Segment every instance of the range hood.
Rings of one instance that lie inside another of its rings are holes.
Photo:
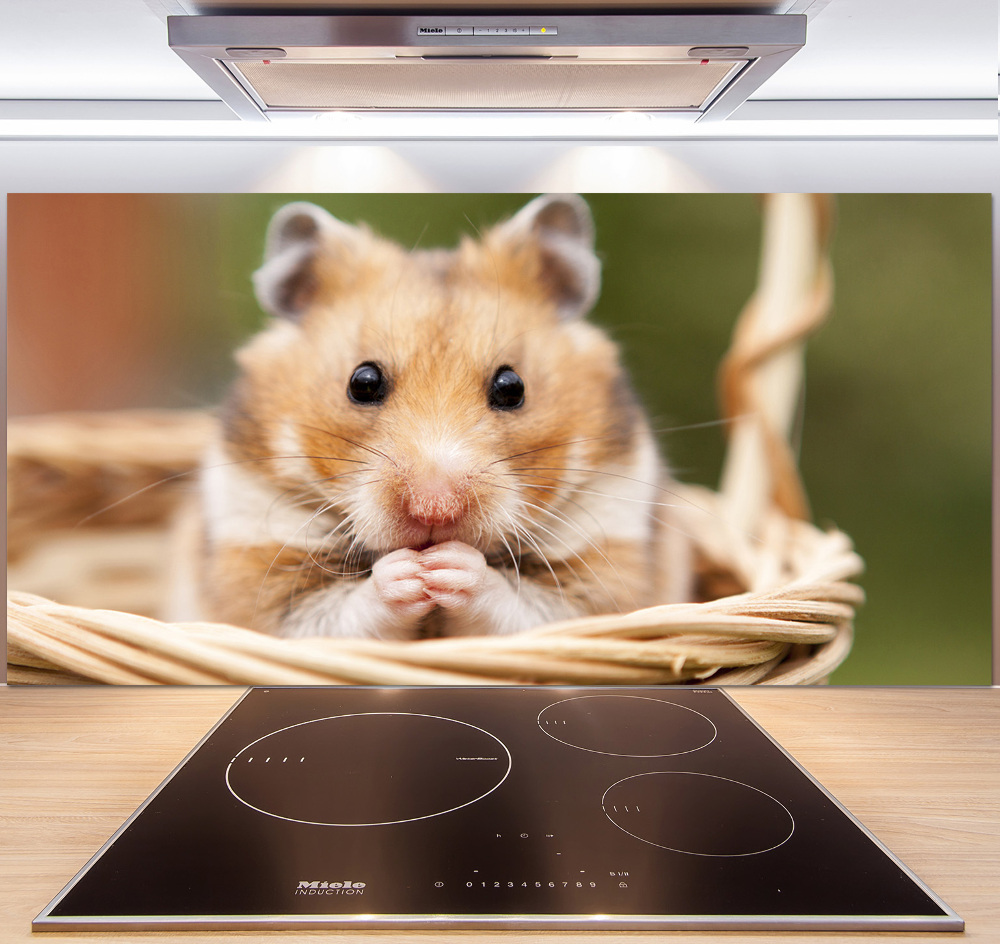
[[[696,121],[724,119],[805,43],[805,14],[630,14],[569,12],[558,6],[550,14],[534,11],[499,15],[419,12],[336,15],[197,15],[168,17],[169,46],[243,119],[270,120],[331,112],[520,112],[592,112],[639,111],[674,113]]]

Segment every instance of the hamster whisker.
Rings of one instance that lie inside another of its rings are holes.
[[[527,502],[522,499],[522,504],[555,519],[556,522],[569,526],[575,534],[582,538],[586,545],[594,549],[617,575],[617,571],[614,565],[587,533],[580,528],[568,517],[536,503]],[[600,579],[578,551],[574,550],[568,541],[558,535],[553,531],[536,521],[531,521],[531,527],[543,532],[564,547],[588,569],[594,577],[600,583]],[[602,584],[602,588],[607,591],[607,587]],[[562,561],[570,566],[567,560]]]
[[[499,458],[489,463],[489,465],[493,465],[504,462],[545,451],[588,442],[598,442],[613,438],[609,435],[603,436],[588,437],[574,440],[562,441],[544,446]]]
[[[561,580],[551,565],[537,540],[525,526],[517,521],[517,517],[521,517],[519,512],[516,516],[508,514],[520,547],[522,538],[527,545],[533,550],[538,558],[549,572],[553,580],[553,584],[559,595],[561,602],[566,606],[566,598]],[[520,566],[514,567],[518,574],[518,580],[520,580]]]
[[[574,472],[586,475],[599,475],[621,479],[632,483],[649,487],[679,499],[679,503],[671,507],[693,507],[703,510],[707,514],[712,514],[705,509],[701,509],[693,502],[676,492],[661,485],[623,474],[600,469],[565,467],[523,467],[510,470],[519,473],[533,473],[537,471],[568,472]],[[553,479],[558,482],[562,480]]]
[[[272,557],[260,581],[251,618],[251,624],[255,622],[264,588],[270,575],[275,568],[281,555],[304,528],[308,528],[318,515],[313,515],[297,528],[282,544]],[[287,572],[298,569],[304,569],[304,564],[281,569]],[[293,600],[296,590],[293,586],[289,597]]]
[[[595,603],[595,598],[592,588],[582,579],[580,570],[573,563],[573,558],[579,560],[587,569],[605,592],[607,588],[593,570],[580,555],[566,542],[537,522],[532,521],[529,526],[535,530],[541,531],[560,543],[570,552],[570,556],[559,561],[579,583],[585,597],[592,607]],[[560,595],[565,605],[565,595],[560,581]]]
[[[359,574],[370,568],[360,568],[360,564],[364,562],[364,556],[367,551],[360,535],[354,530],[351,534],[351,540],[346,552],[344,559],[345,567],[349,568],[354,574]]]
[[[571,487],[575,493],[611,500],[616,500],[655,507],[672,508],[682,507],[681,503],[673,503],[661,502],[605,493],[590,489],[577,487]],[[542,490],[559,491],[560,485],[549,485],[533,484],[532,487]],[[561,480],[553,479],[553,481],[559,482]]]
[[[350,563],[351,556],[357,543],[356,537],[349,547],[341,562],[345,570],[341,571],[334,570],[327,566],[328,562],[319,560],[313,555],[312,551],[307,551],[308,562],[304,561],[298,566],[307,578],[317,566],[323,573],[336,578],[358,578],[363,572],[354,567]],[[299,586],[293,586],[289,592],[289,605],[294,606],[295,599],[299,592]],[[345,520],[327,535],[327,539],[331,537],[343,526],[348,525],[349,521],[345,516]]]
[[[307,549],[306,554],[310,572],[313,568],[317,568],[322,572],[328,575],[338,577],[353,577],[358,576],[358,572],[349,566],[346,557],[339,561],[344,570],[334,570],[329,566],[332,562],[329,558],[323,559],[317,558],[311,549]],[[304,560],[300,565],[300,569],[304,569],[307,565]]]
[[[665,503],[662,507],[690,508],[716,520],[721,520],[721,516],[687,497],[677,492],[656,483],[652,483],[622,474],[598,469],[582,469],[563,467],[538,467],[538,471],[571,472],[577,472],[589,475],[600,475],[622,479],[629,482],[646,486],[678,499],[676,504]],[[764,543],[762,538],[749,532],[741,531],[741,535],[752,543],[759,544]],[[535,472],[529,466],[522,469],[511,469],[515,472]],[[667,523],[677,532],[692,537],[681,529]],[[561,479],[552,479],[558,483]]]
[[[320,559],[315,558],[313,549],[306,551],[313,563],[326,573],[342,577],[352,576],[357,577],[364,573],[368,568],[360,566],[364,549],[356,535],[346,529],[340,537],[350,538],[347,548],[341,554],[334,556],[335,547],[326,552],[327,556]],[[335,561],[344,569],[341,571],[334,571],[329,567]],[[324,549],[320,547],[314,550],[318,553],[324,553]],[[328,536],[328,539],[334,537],[333,531]]]
[[[309,560],[311,564],[327,575],[339,578],[356,578],[360,576],[359,572],[355,569],[349,567],[344,570],[334,570],[327,566],[322,562],[314,558],[310,555]]]
[[[365,486],[368,482],[363,482],[327,500],[301,525],[288,538],[274,555],[261,580],[254,608],[254,618],[259,607],[261,596],[268,577],[277,564],[278,558],[301,533],[309,545],[309,530],[322,516],[337,507],[337,502],[344,496]],[[344,573],[333,570],[315,556],[312,548],[305,549],[307,559],[298,564],[280,568],[286,572],[297,570],[302,571],[306,577],[316,567],[333,577],[358,576],[357,569],[350,566],[350,555],[354,545],[353,542],[341,564],[347,569]],[[319,552],[336,537],[338,532],[350,526],[352,516],[350,512],[343,512],[343,518],[333,529],[328,529],[318,547]],[[292,602],[298,590],[295,586],[288,593]]]
[[[563,503],[572,505],[578,509],[581,513],[586,514],[597,527],[598,529],[602,528],[601,524],[594,513],[589,509],[585,508],[582,504],[569,496],[563,495],[561,498]],[[511,486],[502,485],[498,483],[496,487],[500,489],[513,492],[519,496],[521,494],[518,488]],[[560,492],[559,486],[537,486],[531,486],[541,489],[548,488],[555,492]],[[579,491],[574,486],[567,486],[574,492]],[[552,481],[561,481],[554,478]]]
[[[342,515],[342,520],[333,528],[328,530],[321,538],[318,543],[318,548],[323,549],[332,541],[338,538],[337,532],[346,527],[352,528],[355,523],[356,515],[352,510],[341,507],[338,512]],[[351,496],[352,493],[357,492],[367,487],[378,479],[373,478],[360,483],[342,491],[328,502],[330,507],[335,507]],[[309,524],[316,520],[317,514],[310,520]]]
[[[512,527],[513,532],[518,544],[518,554],[516,557],[513,549],[505,536],[502,532],[498,532],[497,536],[511,557],[512,567],[516,580],[515,580],[518,599],[520,596],[520,579],[519,558],[521,551],[521,543],[516,524],[509,513],[504,509],[505,514]]]
[[[505,508],[502,509],[513,529],[513,533],[517,543],[517,558],[512,554],[512,561],[515,569],[518,569],[518,562],[523,552],[520,535],[516,524],[510,512]],[[510,551],[510,546],[504,540],[504,542]],[[505,539],[502,533],[500,535],[501,540]]]
[[[627,583],[616,566],[611,560],[589,535],[567,517],[536,503],[523,502],[528,506],[555,519],[559,523],[566,525],[584,541],[586,545],[593,549],[608,566],[621,583],[626,592],[632,595]],[[534,522],[534,526],[541,530],[560,543],[586,568],[609,597],[613,597],[608,587],[589,563],[566,540],[561,538],[554,532],[546,528],[538,522]]]
[[[74,527],[83,526],[99,516],[155,488],[188,476],[200,473],[202,469],[196,468],[173,474],[142,487],[108,504],[80,519],[75,523]]]
[[[519,602],[521,595],[521,577],[518,558],[503,532],[491,527],[488,540],[484,543],[484,547],[492,546],[494,537],[503,545],[511,559],[511,570],[513,571],[515,588],[515,602]],[[505,509],[501,509],[506,517],[516,538],[520,551],[520,540],[517,534],[517,529],[509,512]],[[497,563],[502,566],[502,557],[497,556]]]
[[[316,427],[306,424],[297,424],[302,427],[343,441],[364,451],[369,452],[382,458],[389,462],[394,466],[398,465],[387,453],[344,436],[322,428]],[[359,460],[335,460],[338,461],[361,461]],[[308,458],[316,458],[314,457],[305,457]]]
[[[79,527],[133,499],[155,488],[166,485],[188,476],[199,475],[207,470],[272,460],[301,458],[308,459],[320,459],[333,458],[337,461],[351,461],[360,462],[360,460],[336,459],[334,456],[278,456],[256,457],[201,466],[189,469],[166,476],[137,489],[122,497],[100,508],[77,521],[73,527]]]
[[[243,461],[257,461],[261,462],[288,459],[295,459],[318,460],[358,464],[363,464],[365,460],[347,458],[325,454],[316,455],[300,454],[293,455],[271,456],[263,456]]]
[[[350,475],[355,475],[368,471],[372,471],[371,466],[360,469],[352,470],[333,476],[325,477],[288,488],[275,497],[265,514],[269,515],[278,506],[285,508],[304,508],[329,501],[329,498],[319,494],[308,492],[316,486],[339,480]],[[353,488],[338,493],[338,497],[349,493]],[[372,480],[368,480],[359,484],[356,488],[362,487]]]
[[[487,538],[486,525],[485,527],[486,516],[480,499],[477,493],[473,491],[473,496],[479,508],[479,515],[477,521],[476,537],[473,545],[480,545],[486,548],[492,542],[493,530],[491,527]]]
[[[292,534],[284,546],[288,545],[293,539],[301,533],[306,544],[310,543],[310,529],[328,513],[334,511],[341,515],[340,519],[332,528],[327,526],[320,544],[321,548],[330,537],[347,525],[349,514],[337,508],[338,503],[343,494],[348,494],[352,489],[333,497],[329,498],[320,504],[306,520]],[[362,483],[354,488],[362,488],[365,483]]]
[[[303,525],[307,530],[314,522],[332,511],[344,515],[337,508],[337,502],[343,497],[365,486],[371,479],[360,482],[347,489],[341,489],[334,498],[316,492],[316,486],[340,480],[345,477],[359,474],[371,470],[370,465],[359,469],[354,469],[332,476],[327,476],[293,486],[280,493],[263,512],[262,524],[266,524],[279,510],[302,509],[312,509],[312,515]]]
[[[662,435],[728,426],[734,424],[738,421],[748,418],[756,414],[750,412],[712,420],[674,426],[652,427],[651,431],[656,435]]]
[[[351,542],[345,554],[345,562],[357,569],[357,565],[351,565],[352,559],[361,562],[365,554],[371,553],[371,548],[365,545],[365,534],[378,535],[380,530],[377,523],[373,523],[373,516],[370,510],[362,514],[362,509],[356,508],[349,511],[347,516],[351,526],[350,532]]]
[[[351,472],[340,475],[317,480],[313,483],[288,489],[274,500],[268,508],[265,514],[268,516],[277,509],[314,508],[313,514],[305,524],[307,528],[322,516],[332,511],[336,511],[342,518],[347,516],[347,512],[338,508],[338,504],[352,493],[364,488],[377,479],[370,478],[357,483],[346,489],[342,489],[334,496],[307,496],[297,500],[293,500],[288,497],[299,490],[320,482],[332,481],[347,475],[357,474],[367,470],[352,470]]]
[[[608,494],[578,488],[574,488],[574,492],[606,499],[616,499],[629,502],[647,505],[650,509],[658,507],[669,508],[686,507],[679,503],[665,503]],[[697,536],[678,526],[675,522],[668,520],[662,520],[662,525],[674,532],[682,535],[696,543]],[[586,509],[579,503],[568,499],[564,499],[586,513],[599,525],[599,523],[593,513]],[[546,486],[535,484],[530,487],[558,491],[558,486]],[[760,540],[747,533],[745,536],[753,540]],[[651,509],[646,513],[650,518],[654,517]],[[706,510],[705,514],[712,514]],[[558,482],[562,480],[552,479]]]

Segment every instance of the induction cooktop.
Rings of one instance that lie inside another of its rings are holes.
[[[964,922],[898,861],[721,690],[705,688],[444,688],[251,688],[37,918],[34,930],[449,928],[962,930]]]

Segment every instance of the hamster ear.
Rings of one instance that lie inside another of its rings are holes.
[[[497,235],[515,249],[528,248],[536,256],[533,274],[554,302],[561,317],[566,320],[586,314],[596,301],[600,290],[600,263],[594,251],[594,225],[589,207],[580,196],[574,194],[542,195],[529,203],[507,222],[498,228]]]
[[[359,230],[338,220],[326,211],[310,203],[300,202],[286,205],[275,214],[268,227],[265,243],[264,264],[253,274],[253,283],[259,304],[271,315],[293,320],[297,320],[315,299],[319,286],[316,263],[321,255],[336,255],[352,251],[360,236]]]

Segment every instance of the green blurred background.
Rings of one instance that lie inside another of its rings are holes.
[[[831,680],[836,684],[989,684],[991,643],[990,570],[991,205],[989,195],[839,194],[833,248],[835,304],[832,318],[809,343],[800,462],[817,524],[833,524],[850,534],[868,565],[862,583],[869,599],[857,618],[855,650]],[[604,286],[594,316],[619,341],[675,469],[683,480],[716,486],[724,449],[715,396],[715,372],[738,313],[756,284],[761,229],[760,200],[752,194],[598,194],[588,196],[596,221],[598,250],[604,262]],[[264,322],[251,291],[249,277],[260,262],[264,230],[273,211],[294,199],[310,199],[346,221],[362,221],[407,246],[453,246],[461,233],[483,229],[531,199],[524,194],[280,194],[276,195],[143,195],[158,216],[160,268],[169,275],[156,351],[163,364],[132,391],[131,405],[197,406],[217,402],[233,372],[230,351]]]

